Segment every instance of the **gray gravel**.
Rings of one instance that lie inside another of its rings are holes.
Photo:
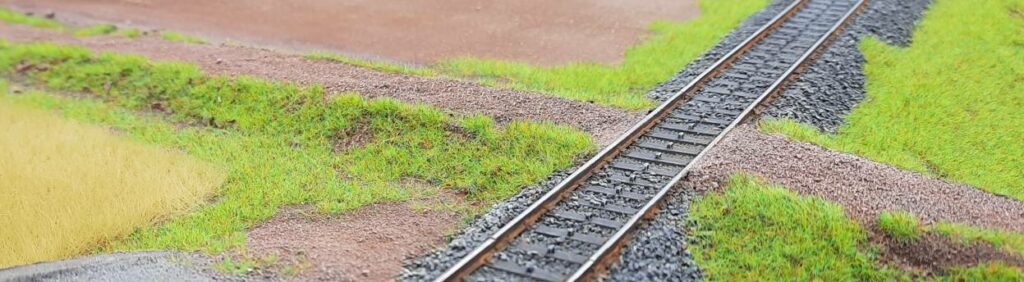
[[[492,234],[542,196],[575,170],[574,168],[556,173],[548,177],[545,181],[525,188],[517,194],[509,199],[494,205],[488,212],[475,218],[471,224],[459,231],[447,245],[418,257],[408,260],[399,278],[402,281],[423,281],[433,279],[450,267],[484,241]]]
[[[209,258],[198,255],[177,252],[157,251],[144,251],[106,254],[90,256],[67,260],[41,263],[4,269],[0,269],[0,281],[224,281],[237,280],[212,270]]]
[[[909,45],[914,24],[931,1],[927,0],[872,0],[865,11],[834,41],[824,51],[821,56],[809,65],[800,76],[769,104],[766,114],[770,116],[791,118],[803,123],[811,124],[826,132],[833,132],[844,123],[844,118],[865,96],[865,76],[863,70],[865,57],[857,47],[860,39],[870,35],[889,44],[904,46]]]
[[[930,1],[926,0],[873,0],[869,5],[822,54],[818,59],[810,64],[803,74],[769,105],[767,114],[778,117],[784,116],[815,125],[824,130],[833,130],[843,123],[843,116],[864,97],[863,56],[857,46],[857,40],[865,35],[873,35],[888,43],[903,45],[909,44],[914,23]],[[690,197],[678,195],[669,199],[656,219],[640,230],[624,251],[622,262],[610,270],[609,281],[673,281],[688,280],[692,277],[700,277],[699,270],[691,267],[694,263],[686,249],[684,225]],[[649,93],[649,97],[662,101],[672,96],[723,55],[739,44],[788,5],[791,1],[776,1],[767,8],[748,19],[715,47],[687,66],[684,70]],[[806,174],[780,174],[787,178],[806,179]],[[756,168],[763,162],[746,162]],[[688,186],[697,184],[688,181],[681,185]],[[719,153],[724,156],[729,153]]]

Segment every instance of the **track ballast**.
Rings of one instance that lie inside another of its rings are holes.
[[[668,193],[700,158],[731,129],[759,110],[762,103],[779,90],[865,5],[865,0],[797,0],[776,17],[650,114],[646,118],[532,205],[440,277],[438,281],[468,280],[472,281],[519,280],[568,281],[593,279],[615,259],[621,246],[643,219],[652,216]]]

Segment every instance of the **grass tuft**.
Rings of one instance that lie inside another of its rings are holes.
[[[97,24],[84,28],[78,29],[74,31],[74,35],[79,36],[91,36],[106,35],[114,33],[118,31],[117,27],[111,24]]]
[[[95,243],[111,240],[130,234],[135,229],[183,212],[212,195],[225,179],[224,170],[173,151],[145,145],[132,140],[115,136],[108,129],[63,119],[52,113],[14,104],[7,100],[6,85],[0,84],[0,132],[0,173],[0,227],[0,268],[81,254],[95,247]]]
[[[140,29],[136,28],[127,28],[123,29],[119,29],[121,30],[117,33],[117,35],[128,38],[135,38],[139,37],[143,35],[143,33]]]
[[[161,31],[160,34],[163,39],[170,41],[189,43],[196,44],[204,44],[207,42],[203,38],[174,31]]]
[[[396,63],[392,63],[384,61],[360,59],[341,55],[324,51],[314,51],[306,54],[305,57],[310,59],[336,61],[357,66],[365,67],[392,73],[400,73],[421,76],[433,76],[438,75],[436,71],[430,68],[412,66]]]
[[[911,213],[903,211],[885,211],[880,213],[877,222],[879,229],[901,242],[913,242],[920,238],[921,234],[923,231],[919,219]]]
[[[0,7],[0,21],[15,24],[23,24],[35,27],[46,28],[59,29],[63,28],[63,25],[56,21],[40,17],[27,15],[23,13]]]

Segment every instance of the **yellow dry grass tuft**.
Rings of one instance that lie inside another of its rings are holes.
[[[226,178],[221,169],[177,152],[142,144],[121,138],[104,128],[63,119],[56,114],[13,104],[0,96],[0,196],[0,267],[63,258],[91,251],[104,242],[128,234],[139,227],[153,223],[171,214],[184,211],[210,196]]]

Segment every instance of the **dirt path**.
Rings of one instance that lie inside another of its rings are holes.
[[[657,0],[635,1],[607,0],[569,0],[557,1],[535,0],[504,1],[456,0],[427,0],[409,1],[387,0],[297,0],[291,1],[251,0],[0,0],[4,4],[39,12],[56,11],[59,19],[89,19],[171,29],[210,36],[232,38],[259,44],[303,49],[316,48],[332,49],[363,56],[389,58],[426,64],[438,59],[469,55],[480,57],[521,60],[541,64],[552,64],[576,61],[618,62],[628,47],[643,38],[650,22],[658,19],[683,20],[695,16],[700,11],[696,0]]]
[[[1002,196],[995,195],[963,184],[952,183],[878,163],[856,156],[835,152],[812,144],[793,141],[779,135],[763,133],[749,126],[743,126],[734,131],[719,144],[687,179],[701,189],[718,189],[718,183],[732,172],[743,171],[759,175],[771,183],[783,185],[802,194],[816,195],[843,205],[849,214],[867,226],[873,225],[878,213],[888,210],[906,210],[919,216],[925,224],[941,220],[1015,231],[1024,232],[1024,203]]]
[[[228,75],[246,74],[270,79],[295,82],[303,84],[321,84],[330,93],[353,91],[368,97],[389,97],[413,103],[423,103],[460,113],[480,113],[493,117],[499,122],[518,120],[550,121],[575,126],[591,134],[601,144],[609,143],[641,117],[642,113],[550,96],[538,93],[494,88],[470,82],[438,78],[417,77],[377,71],[336,62],[306,59],[301,56],[247,47],[171,42],[157,38],[147,37],[132,39],[111,36],[89,37],[78,37],[50,30],[0,23],[0,38],[16,42],[46,41],[80,45],[93,49],[138,54],[158,60],[175,60],[193,63],[210,73]]]
[[[455,228],[460,217],[457,213],[445,211],[416,211],[406,204],[391,203],[367,206],[337,217],[326,218],[309,207],[295,207],[285,208],[272,218],[250,230],[248,241],[249,250],[261,255],[275,254],[286,263],[308,264],[308,268],[302,271],[292,279],[307,281],[393,281],[401,271],[403,259],[422,253],[443,243],[443,235]]]

